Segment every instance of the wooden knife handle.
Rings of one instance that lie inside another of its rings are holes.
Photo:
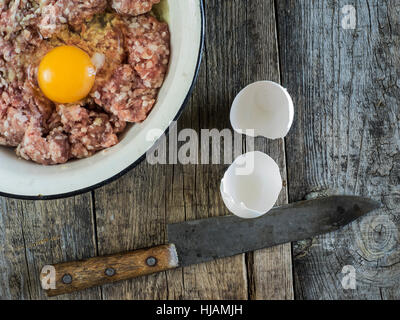
[[[101,257],[96,257],[81,261],[64,263],[46,266],[43,268],[40,276],[42,288],[47,291],[47,296],[54,296],[77,291],[92,287],[151,274],[171,269],[177,268],[179,264],[177,253],[175,245],[171,244],[131,252]]]

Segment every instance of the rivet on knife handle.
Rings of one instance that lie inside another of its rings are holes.
[[[54,296],[77,291],[92,287],[155,273],[166,270],[177,268],[179,264],[175,245],[169,244],[147,249],[109,256],[91,258],[87,260],[57,264],[52,266],[47,266],[42,270],[41,277],[42,286],[47,292],[48,296]]]

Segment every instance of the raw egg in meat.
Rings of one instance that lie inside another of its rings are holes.
[[[60,46],[48,52],[39,65],[38,74],[38,82],[41,89],[47,98],[57,103],[74,103],[80,101],[88,95],[94,85],[96,69],[87,53],[79,48],[72,46]]]

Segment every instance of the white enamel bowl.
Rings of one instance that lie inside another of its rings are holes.
[[[163,86],[160,91],[157,104],[147,119],[143,123],[132,126],[125,134],[121,142],[114,147],[98,153],[90,158],[68,162],[67,164],[55,166],[44,166],[16,158],[15,151],[4,147],[0,147],[0,195],[9,197],[27,199],[48,199],[65,197],[74,195],[94,189],[114,180],[123,175],[142,161],[154,142],[145,140],[148,132],[153,129],[159,129],[163,132],[167,130],[173,120],[178,118],[190,94],[195,82],[200,64],[204,38],[204,12],[202,0],[166,0],[169,8],[167,14],[171,35],[171,50],[170,67]]]

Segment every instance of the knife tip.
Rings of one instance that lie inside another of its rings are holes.
[[[382,207],[382,203],[374,200],[370,199],[372,203],[372,209],[371,211],[379,209]]]
[[[382,207],[382,203],[380,202],[367,197],[363,197],[365,198],[360,198],[361,207],[361,211],[363,212],[362,216],[363,215],[381,208]]]

